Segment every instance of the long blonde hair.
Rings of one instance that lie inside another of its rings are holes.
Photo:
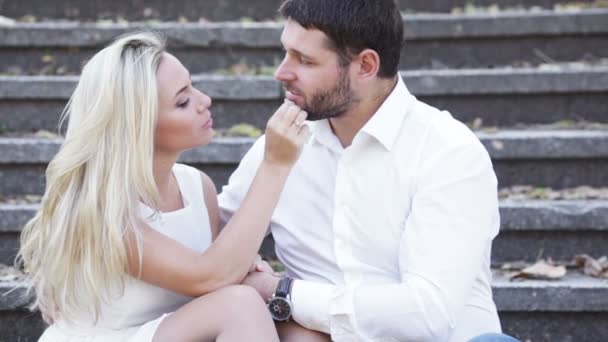
[[[127,234],[134,233],[140,246],[141,242],[137,231],[139,201],[158,208],[159,196],[153,175],[154,132],[157,120],[158,100],[156,72],[165,48],[164,39],[149,31],[122,36],[91,58],[84,67],[77,86],[62,115],[62,122],[68,117],[68,125],[64,142],[46,170],[46,188],[40,208],[23,229],[17,263],[24,268],[30,284],[36,294],[36,301],[32,308],[39,306],[56,319],[70,320],[79,316],[86,308],[97,320],[102,303],[110,300],[112,289],[124,289],[128,266],[125,239]]]

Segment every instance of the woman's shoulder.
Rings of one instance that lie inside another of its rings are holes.
[[[200,174],[201,172],[200,170],[196,169],[197,168],[185,164],[179,163],[175,163],[173,167],[173,171],[176,173],[185,174],[192,174],[190,175],[196,174]]]
[[[186,177],[190,179],[190,182],[193,182],[201,188],[205,194],[212,194],[216,197],[216,188],[211,178],[207,174],[200,170],[194,167],[187,165],[179,163],[175,163],[173,169],[176,177],[186,178]]]

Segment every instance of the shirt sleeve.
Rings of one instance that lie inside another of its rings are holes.
[[[400,243],[399,256],[400,282],[396,283],[347,287],[296,281],[292,290],[292,299],[294,307],[294,320],[305,327],[331,334],[333,341],[352,340],[355,336],[371,339],[383,339],[403,341],[432,341],[447,340],[471,293],[475,279],[489,263],[489,251],[492,239],[498,232],[499,220],[497,190],[497,181],[489,157],[481,144],[477,143],[447,149],[441,153],[426,157],[420,168],[410,211]]]
[[[221,192],[218,196],[218,204],[220,212],[220,227],[223,228],[228,221],[239,207],[247,193],[263,158],[264,154],[265,136],[261,136],[244,156],[236,170],[231,175],[227,185],[223,186]]]

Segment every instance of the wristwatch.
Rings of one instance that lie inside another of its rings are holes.
[[[293,281],[293,279],[284,275],[280,280],[277,287],[276,291],[273,296],[268,303],[268,308],[270,312],[272,318],[276,321],[287,321],[291,317],[292,311],[292,304],[290,298],[291,285]]]

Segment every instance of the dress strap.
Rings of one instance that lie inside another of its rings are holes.
[[[173,169],[174,174],[177,180],[180,191],[185,201],[184,205],[193,205],[198,208],[206,208],[204,200],[204,195],[202,181],[200,171],[193,167],[187,165],[176,163]]]

